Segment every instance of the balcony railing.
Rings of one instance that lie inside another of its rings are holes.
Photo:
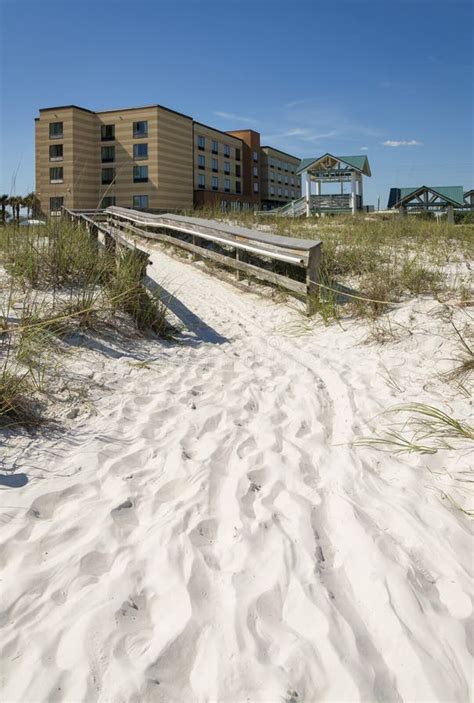
[[[330,194],[326,195],[311,195],[311,211],[326,210],[351,210],[352,202],[352,198],[351,194]],[[361,196],[356,195],[356,208],[360,209],[362,202]]]

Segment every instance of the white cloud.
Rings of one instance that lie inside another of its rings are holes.
[[[237,115],[233,113],[229,113],[222,111],[214,111],[214,115],[227,119],[235,120],[235,121],[253,124],[255,124],[258,122],[254,119]]]
[[[360,146],[360,151],[368,151],[368,147],[366,146],[362,146],[361,148]]]
[[[392,147],[394,148],[404,146],[418,146],[422,145],[422,142],[412,139],[414,140],[387,140],[383,142],[383,146]]]

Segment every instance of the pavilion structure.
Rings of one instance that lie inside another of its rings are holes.
[[[302,159],[297,172],[301,177],[301,185],[306,204],[306,215],[322,213],[333,213],[356,212],[363,209],[363,176],[372,176],[367,156],[363,155],[355,156],[337,156],[327,153],[319,157]],[[323,194],[323,184],[340,184],[340,193]],[[345,184],[350,184],[350,190],[347,194]],[[315,182],[315,193],[312,192],[312,182]]]
[[[474,189],[473,189],[466,192],[464,192],[464,199],[465,207],[471,210],[474,210]]]
[[[399,188],[391,188],[389,198],[388,207],[398,209],[401,215],[405,215],[409,212],[430,212],[439,213],[446,212],[448,222],[454,222],[454,209],[465,208],[463,186],[427,186],[423,185],[415,188],[411,187]]]

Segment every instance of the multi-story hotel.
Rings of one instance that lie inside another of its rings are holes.
[[[83,209],[113,205],[154,210],[183,210],[206,206],[216,206],[223,209],[268,208],[284,204],[301,196],[301,179],[296,174],[300,159],[268,146],[260,146],[260,134],[252,130],[225,132],[195,121],[190,117],[158,105],[153,106],[96,112],[75,106],[66,106],[41,109],[36,120],[36,189],[44,214],[58,213],[62,206]]]

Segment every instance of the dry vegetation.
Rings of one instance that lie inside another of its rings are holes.
[[[142,285],[141,261],[127,250],[118,258],[97,246],[84,227],[61,221],[51,221],[47,226],[23,228],[8,226],[0,228],[1,301],[0,316],[0,420],[4,423],[36,424],[41,416],[41,410],[56,379],[61,375],[61,359],[67,350],[60,345],[69,336],[89,330],[100,333],[101,328],[119,321],[137,332],[149,331],[164,336],[168,330],[165,305]]]

